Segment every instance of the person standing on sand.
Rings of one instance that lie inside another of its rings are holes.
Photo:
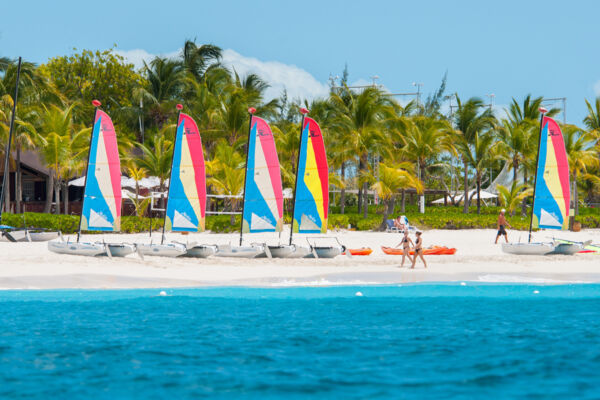
[[[498,217],[497,226],[498,231],[496,237],[495,244],[497,244],[499,238],[502,234],[505,238],[507,244],[508,242],[507,233],[505,229],[505,226],[509,226],[511,229],[512,227],[508,222],[505,217],[505,209],[502,209]]]
[[[424,264],[425,268],[427,268],[427,265],[423,255],[423,245],[422,236],[421,238],[422,232],[417,230],[416,234],[417,238],[415,244],[414,252],[413,261],[411,268],[413,270],[416,264],[417,258],[418,255],[420,257]]]
[[[413,261],[411,256],[410,255],[410,250],[411,246],[414,246],[414,244],[410,238],[408,234],[408,230],[405,230],[404,233],[402,241],[397,245],[396,246],[397,249],[400,245],[402,245],[403,251],[403,255],[401,265],[402,268],[406,257],[408,257],[410,263],[411,262]]]

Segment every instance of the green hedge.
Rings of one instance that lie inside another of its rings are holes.
[[[482,208],[482,213],[477,216],[475,208],[470,209],[470,214],[462,214],[462,208],[449,206],[445,207],[428,207],[425,214],[418,213],[417,207],[407,207],[405,214],[412,224],[421,228],[436,229],[453,229],[496,228],[496,224],[499,207],[488,207]],[[14,214],[4,213],[2,217],[2,224],[18,227],[28,226],[60,231],[66,234],[76,232],[79,224],[79,216],[71,215],[60,215],[37,213]],[[375,230],[381,226],[383,215],[383,207],[373,208],[367,218],[363,218],[362,214],[352,213],[341,214],[331,213],[328,218],[328,229],[345,229],[349,226],[353,229],[362,231]],[[153,231],[162,229],[163,218],[142,218],[130,216],[122,216],[121,230],[126,233],[148,232],[151,223]],[[206,230],[223,233],[239,231],[240,221],[240,215],[235,215],[233,226],[231,222],[231,217],[227,215],[209,215],[206,219]],[[582,208],[575,220],[580,222],[583,228],[600,228],[600,209]],[[506,217],[514,229],[527,230],[529,225],[529,217],[523,217],[519,215]],[[291,216],[286,213],[285,218],[286,223],[290,222]],[[395,211],[394,216],[400,215],[399,209]]]

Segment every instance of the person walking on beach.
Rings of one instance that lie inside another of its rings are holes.
[[[498,240],[499,239],[501,235],[503,235],[506,241],[507,244],[508,242],[507,233],[505,227],[506,226],[512,227],[508,222],[505,217],[505,209],[502,209],[498,217],[497,226],[498,231],[496,237],[495,244],[497,244]]]
[[[402,268],[406,257],[410,260],[408,261],[412,263],[412,258],[410,255],[410,250],[411,246],[415,246],[408,234],[408,230],[405,230],[404,233],[402,240],[397,246],[396,244],[396,248],[402,245],[403,251],[403,255],[401,265]]]
[[[424,264],[425,268],[427,268],[427,265],[423,255],[423,247],[422,232],[417,230],[416,234],[417,238],[416,239],[414,251],[413,262],[411,268],[413,270],[416,264],[417,258],[418,255],[420,257]]]

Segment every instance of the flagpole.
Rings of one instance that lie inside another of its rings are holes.
[[[536,160],[535,169],[536,173],[535,174],[534,183],[533,198],[532,209],[530,219],[529,229],[528,242],[529,243],[531,242],[532,232],[532,225],[534,213],[535,203],[535,197],[537,182],[539,155],[541,143],[543,127],[543,122],[544,114],[548,111],[544,108],[540,106],[539,110],[541,114],[540,119],[540,126],[538,144]]]
[[[97,100],[93,100],[91,104],[95,107],[92,123],[92,129],[90,135],[88,154],[85,173],[84,176],[84,184],[82,204],[81,212],[78,230],[77,235],[77,242],[79,243],[81,232],[81,228],[83,216],[83,212],[84,208],[83,207],[85,203],[85,197],[86,189],[88,181],[87,177],[88,173],[89,165],[91,154],[91,150],[93,138],[94,130],[98,108],[101,106],[101,102]],[[89,220],[88,225],[89,227]]]
[[[2,186],[2,190],[0,193],[0,223],[2,218],[2,212],[4,204],[4,200],[5,192],[7,192],[9,197],[9,203],[10,201],[10,189],[6,187],[8,182],[7,178],[9,174],[9,163],[13,132],[15,118],[16,112],[16,108],[18,100],[18,93],[21,67],[23,58],[19,57],[17,67],[17,72],[15,88],[15,92],[13,100],[13,106],[9,130],[9,134],[8,143],[5,152],[4,172]]]
[[[294,221],[294,217],[296,198],[296,194],[299,175],[299,166],[300,156],[302,149],[302,136],[304,127],[304,123],[306,114],[308,114],[309,110],[305,108],[301,108],[300,111],[302,114],[302,118],[300,128],[300,136],[298,152],[297,156],[296,171],[296,176],[293,195],[292,212],[292,217],[291,221],[290,232],[289,245],[292,245],[293,233]]]
[[[161,245],[164,244],[165,233],[167,214],[167,207],[169,199],[170,188],[172,184],[172,174],[173,170],[174,156],[177,144],[177,134],[178,126],[180,118],[181,110],[183,109],[183,105],[177,103],[176,107],[178,111],[177,118],[175,135],[175,139],[173,145],[172,157],[170,170],[169,185],[167,189],[167,204],[165,204],[163,226],[161,240]]]
[[[253,115],[256,111],[256,109],[252,107],[248,108],[248,112],[250,115],[249,122],[249,126],[248,139],[246,149],[246,163],[244,175],[244,186],[242,206],[242,210],[240,232],[240,238],[239,245],[242,246],[243,240],[243,232],[244,212],[245,206],[246,186],[246,182],[248,169],[248,165],[249,149],[251,136]]]

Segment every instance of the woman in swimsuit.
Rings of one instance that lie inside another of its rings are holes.
[[[417,256],[419,256],[423,262],[425,266],[427,269],[427,265],[423,255],[423,248],[422,243],[423,245],[421,234],[422,236],[422,232],[418,231],[416,233],[417,238],[415,244],[414,254],[413,261],[411,268],[413,270],[416,264]]]
[[[408,257],[409,261],[411,262],[413,261],[410,255],[410,247],[414,245],[414,244],[408,235],[408,230],[404,230],[404,235],[402,240],[396,247],[396,248],[400,246],[401,244],[403,247],[403,255],[401,265],[402,268],[406,257]]]

